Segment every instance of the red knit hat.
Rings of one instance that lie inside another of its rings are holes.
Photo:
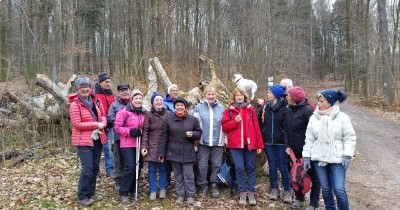
[[[301,102],[305,99],[305,94],[304,90],[300,87],[293,87],[288,90],[288,93],[290,96],[295,102],[297,104]]]

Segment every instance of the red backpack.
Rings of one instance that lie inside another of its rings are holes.
[[[306,194],[311,189],[312,183],[311,179],[307,172],[303,169],[303,165],[304,161],[303,158],[301,158],[297,159],[294,154],[292,150],[291,149],[289,154],[292,162],[292,167],[290,173],[290,183],[292,187],[295,192],[301,192],[302,194]]]

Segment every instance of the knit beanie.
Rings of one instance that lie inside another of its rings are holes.
[[[288,93],[293,100],[294,100],[296,104],[298,104],[304,100],[305,98],[305,94],[304,90],[300,87],[293,87],[288,90]]]
[[[138,89],[134,89],[131,93],[130,99],[131,98],[132,100],[133,97],[137,95],[141,95],[143,98],[143,93],[139,90]]]
[[[178,97],[173,103],[175,109],[176,102],[177,104],[179,102],[184,104],[186,109],[187,107],[188,109],[188,103],[184,98],[180,97]]]
[[[74,83],[75,83],[76,90],[77,88],[78,90],[81,86],[85,85],[88,85],[90,88],[90,82],[89,78],[85,77],[81,77],[77,79],[76,79]]]
[[[156,92],[155,91],[152,95],[150,100],[151,104],[152,105],[153,105],[155,98],[158,96],[162,98],[162,95],[160,93]]]
[[[98,77],[98,79],[99,83],[100,83],[108,79],[110,79],[109,75],[105,72],[101,73],[100,73]]]
[[[284,86],[279,84],[274,84],[276,85],[269,86],[270,90],[275,97],[276,99],[280,99],[280,98],[284,97],[285,93],[285,88]]]
[[[340,89],[337,91],[330,89],[328,90],[324,90],[319,93],[328,101],[328,102],[332,107],[338,100],[340,104],[341,103],[346,100],[347,96],[347,93]]]

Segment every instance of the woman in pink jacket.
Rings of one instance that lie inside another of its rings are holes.
[[[103,145],[107,142],[107,139],[104,130],[106,123],[106,117],[101,106],[96,105],[93,101],[93,96],[90,92],[90,82],[88,78],[78,78],[75,83],[78,92],[68,96],[69,103],[71,103],[69,109],[69,116],[71,120],[72,129],[72,133],[71,137],[72,141],[72,145],[77,147],[78,154],[82,165],[78,186],[78,202],[84,206],[90,206],[95,201],[99,200],[101,198],[95,194],[96,186],[96,178],[99,172],[99,167],[100,157]]]
[[[122,204],[127,204],[129,200],[129,195],[134,196],[136,184],[135,182],[136,176],[136,140],[142,135],[143,131],[145,116],[145,112],[142,106],[143,102],[143,94],[139,90],[134,89],[131,94],[130,101],[126,107],[122,109],[117,113],[116,118],[114,124],[115,133],[120,136],[120,143],[121,153],[123,158],[124,164],[124,170],[119,184],[120,186],[119,190],[120,200]]]

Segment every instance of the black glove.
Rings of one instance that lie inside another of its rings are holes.
[[[112,121],[108,122],[107,123],[107,128],[113,128],[114,126],[114,122],[110,122]]]
[[[138,128],[134,129],[130,129],[130,136],[133,137],[137,137],[141,136],[142,132],[142,129]]]

